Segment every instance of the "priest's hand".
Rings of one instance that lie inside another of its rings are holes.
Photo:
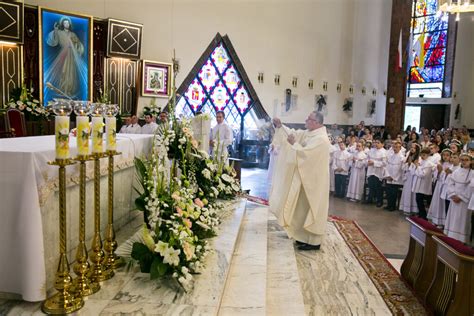
[[[292,146],[296,141],[295,136],[292,134],[290,134],[287,139],[287,140]]]
[[[273,125],[277,128],[281,128],[282,126],[281,120],[278,118],[273,118]]]

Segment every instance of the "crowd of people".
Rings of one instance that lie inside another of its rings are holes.
[[[168,113],[165,111],[161,111],[158,117],[159,120],[157,124],[156,117],[151,113],[145,113],[144,117],[145,123],[143,126],[140,126],[138,118],[136,115],[129,117],[124,117],[124,123],[120,129],[119,133],[132,134],[154,134],[159,126],[160,125],[168,123]]]
[[[474,208],[474,172],[470,172],[474,167],[474,144],[466,127],[457,129],[451,128],[431,131],[425,128],[416,129],[409,126],[392,139],[383,127],[367,126],[363,122],[344,131],[334,125],[328,129],[332,143],[330,165],[331,191],[337,198],[346,198],[368,204],[374,204],[389,211],[401,210],[406,214],[417,215],[443,228],[445,233],[451,237],[466,243],[471,241],[472,216]]]

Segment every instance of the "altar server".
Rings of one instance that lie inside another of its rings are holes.
[[[145,115],[145,121],[146,123],[143,127],[142,125],[141,132],[143,134],[155,134],[156,130],[158,127],[157,123],[154,120],[154,118],[152,114],[148,113],[146,114]]]
[[[448,184],[447,186],[450,177],[451,177],[453,172],[460,168],[460,158],[458,153],[451,152],[450,163],[451,166],[445,169],[445,172],[446,176],[444,181],[445,183],[441,190],[441,199],[443,199],[445,203],[445,213],[447,214],[449,207],[450,201],[448,197]]]
[[[368,165],[367,172],[369,191],[369,195],[366,203],[371,204],[375,199],[377,207],[383,207],[383,193],[382,188],[383,172],[386,165],[387,156],[386,151],[383,147],[383,144],[379,138],[377,138],[374,143],[375,143],[375,147],[370,150],[368,154]]]
[[[127,131],[129,127],[131,124],[131,117],[125,117],[124,119],[124,123],[119,132],[120,133],[126,133],[129,131]]]
[[[397,141],[392,143],[392,148],[393,152],[388,158],[384,177],[386,180],[387,206],[386,209],[389,211],[394,211],[396,208],[396,201],[399,189],[403,186],[403,166],[405,158],[401,151],[401,143]]]
[[[334,152],[332,168],[334,170],[335,178],[335,196],[340,198],[344,198],[346,189],[347,178],[349,173],[350,163],[352,156],[346,149],[345,143],[341,140],[338,144],[338,151]]]
[[[414,174],[416,166],[413,162],[418,161],[421,148],[418,144],[413,142],[409,151],[406,157],[405,162],[403,165],[403,187],[400,205],[399,208],[401,210],[406,214],[414,213],[418,213],[418,209],[416,203],[416,194],[412,192],[412,187]]]
[[[212,155],[218,155],[218,158],[227,161],[228,153],[228,148],[233,142],[233,133],[232,129],[225,121],[225,115],[223,111],[217,111],[216,115],[216,119],[217,123],[211,130],[210,139],[210,149]]]
[[[141,127],[138,123],[138,117],[135,115],[134,114],[131,118],[131,124],[127,129],[127,133],[132,134],[141,134]]]
[[[442,198],[441,193],[445,185],[446,175],[447,177],[446,170],[452,167],[450,160],[451,158],[451,152],[448,148],[442,151],[441,157],[441,162],[437,165],[432,177],[436,180],[436,183],[429,209],[427,218],[436,225],[444,226],[446,217],[446,212],[445,199]]]
[[[425,202],[432,193],[432,174],[435,166],[431,160],[429,159],[430,155],[430,148],[423,148],[420,153],[420,160],[414,163],[416,167],[414,175],[412,190],[416,195],[416,202],[419,212],[419,216],[424,219],[428,218],[427,217]]]
[[[449,206],[444,232],[448,236],[464,242],[469,242],[471,230],[471,220],[472,212],[468,207],[472,194],[470,184],[474,174],[471,169],[472,156],[464,153],[460,155],[461,167],[454,171],[448,182],[448,197],[451,202]]]
[[[353,201],[358,200],[358,201],[362,200],[365,182],[366,171],[367,161],[367,155],[364,151],[364,148],[362,142],[356,142],[356,153],[353,154],[351,162],[351,168],[347,197]]]

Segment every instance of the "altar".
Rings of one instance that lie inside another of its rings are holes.
[[[55,159],[55,136],[41,136],[20,138],[0,139],[0,212],[1,216],[0,231],[0,292],[20,295],[24,301],[39,301],[46,299],[47,291],[53,287],[55,272],[57,267],[59,240],[58,181],[57,168],[46,163]],[[133,185],[135,180],[134,159],[148,154],[152,144],[152,135],[117,134],[117,150],[123,154],[115,157],[114,165],[115,183],[114,212],[114,225],[117,230],[130,220],[130,210],[134,208],[134,195]],[[73,262],[78,241],[79,199],[79,168],[77,164],[66,168],[67,198],[67,242],[69,263]],[[87,163],[86,205],[86,244],[89,249],[93,233],[93,162]],[[103,231],[107,223],[107,157],[101,160],[101,226]],[[71,157],[76,155],[76,138],[70,137]]]

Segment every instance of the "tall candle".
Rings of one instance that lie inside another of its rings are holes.
[[[57,115],[55,118],[55,139],[56,155],[56,159],[69,159],[69,116],[63,116]]]
[[[76,127],[77,147],[78,155],[85,156],[89,154],[89,136],[90,132],[89,125],[89,117],[87,116],[77,116],[76,119]]]
[[[107,117],[106,120],[106,150],[109,151],[116,151],[116,118],[114,117]]]
[[[95,116],[93,117],[92,118],[92,153],[102,153],[103,151],[103,117],[101,116]]]

